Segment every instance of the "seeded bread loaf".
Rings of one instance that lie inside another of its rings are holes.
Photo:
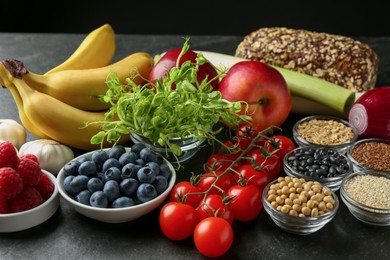
[[[242,58],[260,61],[272,65],[293,70],[326,80],[356,92],[361,92],[374,88],[376,83],[378,67],[378,56],[368,45],[348,37],[323,33],[292,29],[281,27],[276,27],[272,28],[262,28],[247,35],[239,45],[236,50],[235,56]]]

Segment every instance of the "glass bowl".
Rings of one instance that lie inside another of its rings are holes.
[[[339,201],[336,194],[329,189],[321,185],[321,190],[326,190],[327,197],[326,202],[329,198],[333,199],[334,204],[332,208],[324,214],[316,216],[300,216],[292,215],[285,213],[278,209],[270,203],[269,198],[269,190],[273,189],[274,185],[279,185],[286,178],[294,179],[304,183],[311,183],[310,181],[308,182],[302,179],[292,178],[288,177],[279,177],[278,179],[271,182],[264,188],[263,193],[263,205],[265,210],[269,215],[273,221],[278,227],[287,232],[300,235],[306,235],[311,234],[319,230],[323,227],[329,222],[333,219],[337,212],[339,207]],[[305,206],[309,206],[309,199],[306,204],[301,203],[302,208]],[[297,194],[303,194],[302,192]],[[278,201],[277,197],[275,201]],[[294,209],[295,206],[291,207]],[[292,195],[288,195],[289,197]]]
[[[352,163],[355,171],[385,171],[390,173],[390,140],[388,140],[377,138],[366,138],[368,139],[363,139],[356,142],[348,148],[347,152],[347,156]],[[359,153],[354,154],[355,149],[359,149]]]
[[[357,140],[358,136],[356,128],[343,119],[331,116],[321,115],[312,115],[304,118],[296,122],[293,127],[293,137],[295,141],[300,147],[309,146],[317,146],[335,149],[341,152],[345,152],[351,144],[352,144]]]
[[[343,178],[353,172],[353,165],[346,155],[336,150],[328,148],[313,146],[305,146],[296,148],[288,152],[283,159],[284,172],[290,177],[303,178],[308,180],[317,181],[328,187],[334,191],[336,191],[340,188]],[[328,159],[324,160],[322,159],[328,157],[323,154],[330,154],[335,160]]]
[[[130,133],[131,140],[135,143],[143,143],[147,145],[151,149],[159,153],[171,163],[175,164],[179,162],[180,163],[188,160],[194,156],[201,147],[205,139],[200,140],[195,138],[189,138],[185,139],[179,138],[171,138],[171,142],[178,145],[182,150],[182,155],[175,157],[172,151],[168,148],[160,146],[159,144],[153,143],[146,137],[136,133]]]
[[[59,206],[60,202],[58,187],[56,183],[56,177],[52,174],[46,170],[42,170],[42,173],[48,176],[54,185],[54,189],[52,195],[44,202],[40,205],[36,207],[29,210],[24,211],[15,213],[4,214],[0,214],[0,233],[4,233],[15,232],[24,230],[29,229],[36,226],[41,224],[51,218],[57,210]]]
[[[364,223],[376,226],[390,226],[390,173],[377,171],[365,171],[363,172],[356,172],[348,176],[343,180],[340,191],[340,197],[354,217],[360,221],[364,222]]]

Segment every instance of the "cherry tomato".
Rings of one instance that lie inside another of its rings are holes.
[[[206,196],[205,200],[201,202],[199,206],[196,210],[198,214],[199,221],[200,221],[208,217],[212,217],[212,216],[224,218],[226,220],[231,224],[233,222],[234,218],[233,212],[231,210],[228,205],[224,201],[222,196],[220,195],[214,194],[210,194]]]
[[[282,169],[282,162],[280,158],[274,154],[270,156],[264,156],[260,150],[261,149],[255,149],[250,152],[248,156],[254,159],[256,163],[256,164],[261,166],[266,170],[267,170],[270,176],[270,180],[274,180],[275,179],[279,176]]]
[[[235,177],[237,181],[240,179],[240,176],[245,180],[247,185],[254,185],[258,187],[261,192],[270,181],[270,176],[268,172],[265,169],[257,170],[250,164],[240,166],[237,170],[238,174]]]
[[[214,153],[216,154],[212,154],[208,159],[206,163],[206,169],[209,171],[223,171],[225,170],[232,165],[233,161],[237,158],[237,155],[231,154],[226,154]],[[233,167],[233,168],[237,168],[239,164],[235,164]]]
[[[194,208],[196,208],[199,204],[203,198],[204,194],[191,194],[192,193],[202,192],[201,191],[199,187],[192,184],[191,182],[187,181],[181,181],[176,184],[173,188],[170,194],[170,201],[175,202],[181,202],[190,205]],[[189,193],[190,193],[189,195],[185,195]]]
[[[218,257],[223,255],[228,251],[232,244],[234,235],[233,230],[231,226],[225,219],[216,217],[209,217],[199,222],[194,231],[194,242],[197,249],[200,253],[207,257]]]
[[[261,192],[256,186],[252,185],[240,186],[242,185],[234,185],[227,191],[226,196],[234,196],[229,206],[233,212],[235,218],[239,221],[245,222],[250,221],[254,219],[258,216],[261,211],[263,207],[262,200],[262,196]]]
[[[283,135],[276,135],[272,138],[274,142],[275,143],[276,143],[279,150],[274,154],[277,155],[282,161],[286,153],[292,150],[296,147],[294,142],[288,137]]]
[[[164,235],[168,238],[172,240],[183,240],[189,237],[193,234],[195,228],[199,221],[197,213],[193,207],[189,205],[176,202],[169,202],[162,207],[159,216],[159,221],[160,227]]]
[[[210,189],[209,195],[210,194],[219,194],[221,193],[220,189],[226,191],[232,186],[236,184],[236,182],[232,175],[228,172],[223,175],[223,176],[219,177],[218,181],[216,181],[216,177],[223,174],[223,172],[222,171],[218,171],[214,173],[212,172],[208,172],[202,175],[200,178],[198,185],[201,191],[206,191],[213,185],[215,186]]]
[[[252,139],[256,137],[258,133],[264,130],[264,129],[259,126],[255,125],[243,124],[245,125],[240,126],[240,127],[236,132],[236,136],[241,137],[246,137]]]

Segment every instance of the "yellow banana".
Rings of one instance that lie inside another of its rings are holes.
[[[13,79],[13,83],[18,91],[23,102],[24,111],[26,115],[35,126],[38,126],[41,131],[52,139],[69,146],[84,150],[92,150],[100,148],[100,146],[91,144],[90,141],[93,136],[101,130],[101,125],[97,123],[85,127],[85,123],[89,123],[104,119],[104,112],[91,112],[85,111],[75,108],[52,97],[43,93],[36,91],[31,88],[22,79]],[[123,144],[129,140],[130,136],[124,136],[119,143]],[[114,144],[105,143],[106,148]]]
[[[115,34],[112,28],[109,24],[104,24],[104,25],[94,30],[87,35],[72,55],[66,60],[61,64],[57,66],[45,73],[46,74],[54,73],[54,72],[71,69],[85,69],[96,68],[106,66],[110,63],[114,55],[116,46],[115,38]]]
[[[23,100],[22,100],[18,91],[11,81],[9,81],[10,77],[12,80],[12,76],[3,69],[1,69],[4,66],[0,65],[0,80],[0,84],[5,87],[8,88],[12,95],[14,100],[17,107],[20,120],[25,128],[31,133],[37,137],[46,139],[50,138],[42,132],[38,127],[33,124],[27,116],[24,111]]]
[[[29,132],[38,137],[42,139],[46,139],[50,138],[46,135],[37,127],[31,122],[24,112],[24,109],[22,100],[17,90],[13,84],[6,87],[10,90],[10,91],[13,97],[17,107],[18,111],[19,117],[23,125]]]
[[[40,75],[27,71],[23,64],[19,61],[15,60],[6,60],[2,62],[6,69],[16,78],[21,78],[32,88],[55,98],[76,108],[89,111],[97,111],[109,108],[112,105],[100,101],[99,96],[103,95],[107,92],[108,88],[106,84],[106,80],[111,71],[115,71],[122,82],[128,77],[132,77],[137,71],[141,76],[135,77],[135,82],[140,84],[144,82],[144,78],[147,78],[153,66],[153,59],[147,52],[136,52],[113,64],[100,68],[80,70],[66,70],[54,72],[46,75]]]

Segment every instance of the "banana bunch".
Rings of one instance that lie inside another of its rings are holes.
[[[0,63],[0,84],[9,89],[16,103],[20,119],[26,129],[39,138],[52,139],[69,146],[84,150],[93,150],[101,147],[90,143],[91,137],[102,130],[100,123],[86,124],[104,119],[105,113],[110,105],[99,100],[99,96],[105,94],[108,89],[106,80],[112,70],[118,74],[119,79],[124,82],[127,77],[135,77],[136,83],[142,83],[149,73],[153,65],[153,59],[148,53],[140,52],[132,54],[115,63],[110,64],[115,51],[115,35],[111,27],[107,24],[89,33],[76,50],[66,61],[42,75],[30,72],[24,66],[22,62],[15,60],[5,60]],[[131,138],[124,136],[120,141],[121,145]],[[105,143],[106,148],[114,144]]]

